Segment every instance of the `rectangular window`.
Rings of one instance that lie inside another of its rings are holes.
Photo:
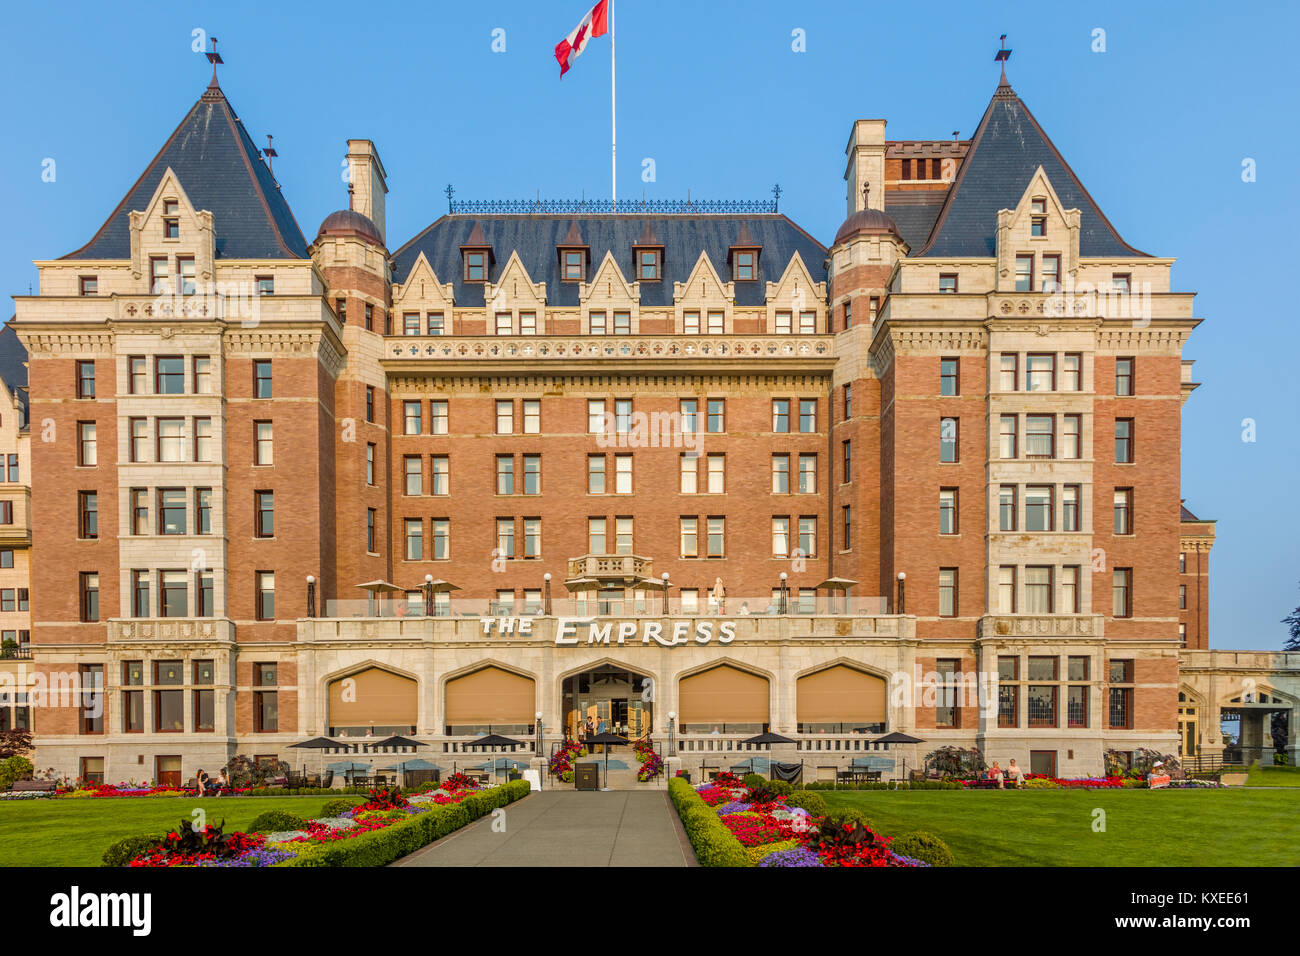
[[[1018,522],[1018,488],[1014,485],[1002,485],[999,489],[999,530],[1005,532],[1013,532],[1017,530]]]
[[[683,312],[683,334],[699,334],[701,330],[699,312],[694,310],[688,310]]]
[[[999,390],[1003,392],[1013,392],[1018,390],[1019,385],[1018,378],[1019,356],[1014,353],[1000,353],[999,360]]]
[[[82,539],[91,540],[98,538],[98,511],[97,492],[91,491],[80,491],[78,495],[79,526],[78,537]]]
[[[103,706],[104,676],[102,664],[80,664],[78,668],[79,682],[82,689],[81,698],[82,708],[79,731],[83,734],[104,734]]]
[[[1179,585],[1179,610],[1186,610],[1187,606],[1187,589],[1186,585]]]
[[[615,403],[615,433],[621,435],[631,434],[631,420],[633,408],[633,403],[631,399],[617,399]]]
[[[1005,614],[1015,614],[1017,609],[1016,594],[1016,566],[1000,566],[998,570],[998,613]]]
[[[255,575],[256,603],[256,620],[269,621],[275,619],[275,576],[273,572],[267,571],[256,571]]]
[[[1132,463],[1134,459],[1134,420],[1129,417],[1115,420],[1115,463]]]
[[[958,490],[954,488],[941,488],[939,494],[939,534],[958,534]]]
[[[487,253],[480,251],[466,251],[464,260],[465,264],[465,280],[475,282],[481,282],[486,280],[487,258]]]
[[[1015,263],[1016,274],[1015,281],[1015,292],[1031,292],[1033,285],[1033,277],[1034,255],[1017,255]]]
[[[274,492],[265,490],[255,491],[255,537],[272,537],[274,533]]]
[[[940,394],[944,396],[954,396],[959,394],[959,358],[940,358]]]
[[[498,335],[510,335],[513,331],[512,313],[508,312],[499,312],[495,314],[495,333]]]
[[[159,488],[157,493],[158,533],[162,535],[185,535],[186,530],[187,493],[185,488]]]
[[[90,399],[95,397],[95,365],[93,360],[76,361],[76,394],[78,399]]]
[[[449,495],[449,456],[431,455],[431,485],[430,494],[437,496],[444,496]]]
[[[725,330],[725,314],[720,311],[711,311],[707,312],[707,330],[709,334],[723,334]]]
[[[416,336],[420,334],[421,328],[421,317],[419,312],[405,312],[402,316],[402,325],[403,335],[410,336]]]
[[[418,496],[423,494],[423,459],[419,456],[404,456],[403,461],[404,485],[404,494],[408,496]]]
[[[816,333],[816,311],[801,311],[799,315],[799,330],[801,334],[807,334],[811,335]]]
[[[1044,237],[1046,233],[1046,200],[1042,198],[1033,198],[1031,202],[1030,233],[1031,237]]]
[[[708,516],[707,521],[707,558],[723,558],[725,554],[725,518],[721,516]]]
[[[851,550],[852,546],[852,533],[851,506],[845,504],[842,508],[842,533],[841,550],[846,551]]]
[[[274,464],[273,436],[273,424],[268,421],[254,421],[254,464],[258,466],[268,466]]]
[[[258,360],[253,362],[254,376],[254,398],[272,398],[272,364],[270,360]]]
[[[1062,358],[1062,379],[1059,388],[1064,391],[1077,392],[1081,390],[1081,379],[1082,357],[1081,353],[1065,353]]]
[[[523,411],[523,434],[540,434],[540,400],[536,399],[522,401]]]
[[[523,456],[523,494],[528,495],[540,495],[541,471],[541,455],[527,454]]]
[[[449,404],[447,400],[430,400],[430,435],[447,435],[449,427]]]
[[[92,296],[98,294],[97,280],[97,276],[79,276],[79,294],[82,296]]]
[[[940,274],[939,279],[939,292],[945,294],[955,294],[958,290],[958,278],[957,274]]]
[[[800,494],[815,494],[817,490],[817,454],[800,454],[798,460],[799,473],[798,478],[798,489]]]
[[[184,419],[161,418],[156,420],[157,433],[156,438],[156,461],[161,462],[184,462],[185,443],[184,428]]]
[[[418,401],[403,401],[404,435],[420,435],[422,431],[422,403]]]
[[[1002,728],[1015,728],[1019,726],[1019,686],[1011,682],[1017,681],[1019,676],[1019,658],[1012,656],[998,657],[998,726]]]
[[[589,333],[602,335],[606,333],[607,329],[606,320],[606,313],[603,311],[591,311],[589,314]]]
[[[1054,613],[1053,604],[1053,569],[1049,566],[1028,566],[1025,570],[1025,613],[1042,615]]]
[[[1112,595],[1113,599],[1112,616],[1116,618],[1127,618],[1132,616],[1132,568],[1117,568],[1113,570]]]
[[[1062,437],[1060,455],[1061,459],[1077,459],[1081,458],[1082,415],[1075,413],[1062,415]]]
[[[1080,530],[1081,517],[1080,512],[1081,486],[1077,485],[1065,485],[1062,489],[1062,531],[1069,532],[1076,532]]]
[[[940,419],[940,462],[958,462],[958,454],[959,422],[957,418],[946,417]]]
[[[541,557],[541,519],[537,517],[523,518],[524,548],[523,558],[528,559],[536,559]]]
[[[1079,587],[1081,570],[1079,566],[1066,566],[1061,569],[1061,597],[1059,613],[1072,614],[1080,613],[1080,594]]]
[[[147,489],[132,488],[129,493],[131,506],[131,534],[136,535],[150,534],[148,493]]]
[[[606,457],[602,455],[589,455],[587,460],[588,494],[606,494]]]
[[[372,486],[375,484],[375,475],[376,445],[373,443],[367,443],[366,451],[365,472],[365,480],[367,485]]]
[[[80,620],[84,622],[97,622],[99,618],[99,575],[95,572],[79,572],[79,590]]]
[[[212,572],[198,572],[196,576],[196,617],[212,617],[215,613],[214,588],[214,576]]]
[[[1028,354],[1026,358],[1026,390],[1031,392],[1038,391],[1055,391],[1055,354]]]
[[[515,523],[513,517],[496,519],[496,554],[493,556],[511,559],[515,558],[515,545],[514,541]]]
[[[818,430],[816,424],[817,416],[817,399],[800,399],[799,404],[799,433],[814,433]]]
[[[496,495],[514,495],[514,458],[510,455],[497,455],[496,460]]]
[[[737,251],[735,255],[735,272],[734,279],[739,282],[756,279],[755,266],[755,253],[751,251]]]
[[[660,279],[658,254],[657,250],[638,250],[636,257],[638,267],[637,276],[640,281],[655,281]]]
[[[169,295],[171,291],[169,280],[169,266],[167,257],[150,257],[150,273],[151,277],[150,294],[155,295]]]
[[[790,399],[772,399],[772,432],[777,433],[790,433]]]
[[[595,555],[607,554],[606,533],[607,523],[605,517],[588,517],[588,553]]]
[[[1133,488],[1118,488],[1114,490],[1113,501],[1113,521],[1114,535],[1133,535]]]
[[[935,722],[937,727],[950,728],[957,728],[959,717],[957,702],[957,687],[961,661],[954,659],[938,659],[935,663],[936,678],[935,691]]]
[[[1008,415],[1000,415],[999,436],[999,457],[1003,459],[1015,459],[1018,455],[1018,430],[1019,416],[1014,414]]]
[[[788,494],[790,490],[790,454],[773,454],[772,459],[772,482],[771,491],[775,494]]]
[[[519,331],[521,335],[537,335],[537,319],[535,311],[520,311],[520,327]]]
[[[624,516],[615,518],[616,554],[633,554],[633,518]]]
[[[1026,415],[1025,421],[1026,427],[1026,443],[1025,452],[1027,458],[1053,458],[1055,453],[1055,415]]]
[[[213,390],[212,367],[212,361],[210,356],[194,356],[192,360],[192,372],[194,384],[194,390],[196,394],[212,394]]]
[[[1124,294],[1129,293],[1131,288],[1131,273],[1113,273],[1111,279],[1111,287],[1113,291]]]
[[[1059,684],[1037,685],[1032,684],[1027,687],[1028,726],[1032,728],[1057,727],[1057,711]],[[1031,665],[1034,659],[1030,658]]]
[[[1028,485],[1025,490],[1025,530],[1031,532],[1054,531],[1054,502],[1054,487],[1049,485]]]
[[[193,457],[194,462],[209,462],[213,461],[212,424],[211,418],[205,417],[198,417],[193,420],[194,428],[193,442],[194,440]]]
[[[587,403],[588,419],[587,430],[588,434],[600,435],[604,433],[606,404],[604,400],[598,399],[589,399]]]
[[[436,560],[444,560],[449,558],[449,552],[450,520],[446,518],[433,518],[432,523],[432,540],[433,548],[431,557]]]
[[[957,613],[957,580],[958,572],[956,568],[941,568],[939,572],[939,617],[955,617]]]
[[[563,254],[564,268],[564,279],[570,281],[585,279],[585,253],[581,250],[565,250]]]
[[[188,581],[186,572],[182,570],[165,570],[159,572],[160,617],[188,617]]]
[[[852,441],[847,439],[842,442],[842,481],[847,484],[853,480],[852,456]]]
[[[679,518],[680,557],[685,558],[695,558],[699,557],[698,546],[698,519],[694,517],[684,517]]]
[[[800,557],[817,557],[817,518],[813,516],[800,516],[799,521],[799,545]]]
[[[180,290],[183,295],[190,296],[194,295],[196,289],[195,280],[195,260],[191,257],[177,257],[177,264],[178,277],[180,281]]]
[[[274,294],[274,276],[255,276],[258,296],[268,296]]]
[[[1060,287],[1061,258],[1059,254],[1044,254],[1042,260],[1041,291],[1045,293],[1055,293]]]
[[[445,331],[445,321],[443,312],[429,312],[426,317],[427,334],[431,336],[436,335],[443,335]]]
[[[132,616],[138,618],[148,618],[151,613],[150,588],[149,572],[145,570],[132,570]]]
[[[375,390],[373,386],[366,386],[365,391],[365,419],[367,423],[375,423]]]
[[[788,334],[792,333],[792,312],[779,310],[775,312],[775,334]]]
[[[707,471],[707,494],[725,494],[726,474],[726,456],[722,454],[709,454],[706,459]]]
[[[97,439],[96,422],[78,422],[78,466],[88,467],[97,465]]]
[[[707,412],[707,429],[709,433],[719,434],[725,432],[725,399],[708,399],[706,404]]]
[[[1134,392],[1133,384],[1135,359],[1131,357],[1116,358],[1116,374],[1115,395],[1120,396],[1132,396]]]
[[[694,399],[680,399],[679,404],[680,430],[684,434],[693,434],[698,433],[698,401]]]

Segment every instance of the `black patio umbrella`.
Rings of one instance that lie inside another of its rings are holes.
[[[321,758],[323,762],[323,751],[334,749],[340,745],[328,738],[319,736],[309,740],[289,745],[290,748],[305,749],[314,749],[322,751]]]
[[[914,744],[924,742],[922,738],[917,738],[901,732],[892,732],[880,738],[875,743],[896,744]],[[904,775],[903,779],[906,779],[906,762],[904,758],[903,765]]]
[[[487,734],[487,735],[462,745],[467,748],[505,747],[508,746],[525,746],[524,742],[496,734]]]
[[[741,743],[753,745],[766,746],[770,749],[772,744],[787,744],[798,743],[793,739],[770,731],[742,740]],[[757,773],[755,758],[749,758],[750,772]],[[771,761],[769,757],[769,775],[771,772]]]
[[[413,748],[429,746],[429,745],[410,738],[399,735],[394,735],[376,742],[373,746],[377,752],[381,748],[387,747],[402,748]],[[406,761],[402,761],[399,768],[404,775],[406,768]]]
[[[598,734],[583,738],[582,743],[587,744],[605,744],[605,750],[605,780],[607,789],[609,746],[613,744],[629,744],[628,738],[609,732],[603,732]]]

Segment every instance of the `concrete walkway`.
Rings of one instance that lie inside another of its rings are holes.
[[[490,815],[392,864],[396,866],[442,867],[503,866],[544,867],[680,867],[698,865],[665,790],[656,791],[581,792],[569,790],[548,790],[537,792],[504,808],[504,827]]]

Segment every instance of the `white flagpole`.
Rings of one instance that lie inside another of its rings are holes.
[[[611,187],[612,209],[616,212],[616,121],[615,98],[615,62],[614,39],[614,0],[609,0],[609,27],[611,50]]]

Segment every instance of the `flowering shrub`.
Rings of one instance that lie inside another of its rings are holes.
[[[643,744],[639,741],[634,747],[637,755],[641,762],[637,775],[637,779],[642,782],[650,781],[662,774],[664,769],[664,761],[648,742]]]
[[[1125,780],[1119,777],[1074,778],[1070,779],[1052,777],[1045,775],[1030,774],[1025,777],[1024,787],[1031,789],[1050,789],[1063,788],[1086,789],[1111,789],[1122,788],[1127,785]],[[973,781],[963,781],[963,785],[970,786]]]
[[[442,790],[452,793],[463,791],[477,790],[480,786],[478,782],[461,772],[457,772],[448,777],[442,784]]]
[[[358,807],[358,811],[371,810],[397,810],[404,809],[410,805],[399,789],[395,786],[389,789],[377,788],[369,791],[367,802]]]
[[[578,742],[571,740],[566,740],[563,746],[551,757],[548,765],[550,773],[559,776],[567,782],[573,780],[572,773],[576,759],[586,755],[586,750]]]

